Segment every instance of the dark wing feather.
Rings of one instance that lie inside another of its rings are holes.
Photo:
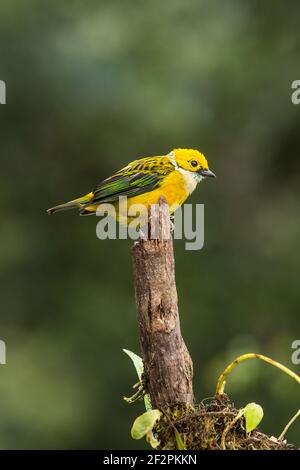
[[[82,207],[82,210],[87,207],[96,204],[116,201],[121,196],[133,197],[153,190],[159,187],[160,183],[174,168],[167,157],[158,157],[137,160],[133,162],[125,168],[121,170],[111,177],[106,179],[98,185],[94,191],[94,196],[87,204]]]
[[[94,192],[94,198],[88,203],[90,204],[116,201],[120,196],[132,197],[152,190],[156,188],[161,178],[157,175],[151,175],[140,172],[130,177],[128,176],[121,175],[110,178],[97,187],[97,188]]]

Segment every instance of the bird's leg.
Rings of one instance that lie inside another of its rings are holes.
[[[175,223],[174,225],[175,218],[174,214],[171,214],[170,217],[170,230],[171,234],[173,233],[175,228]]]

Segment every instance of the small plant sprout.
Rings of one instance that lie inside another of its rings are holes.
[[[129,356],[132,361],[137,373],[139,381],[138,383],[134,385],[134,388],[137,388],[137,392],[133,396],[129,397],[124,397],[124,400],[128,403],[132,403],[142,397],[144,398],[145,409],[150,411],[152,407],[151,405],[150,396],[145,393],[143,383],[143,378],[142,378],[144,370],[143,362],[142,358],[133,352],[123,348],[123,352]]]
[[[258,426],[262,419],[264,414],[263,409],[261,406],[253,402],[246,405],[247,406],[243,409],[243,413],[245,417],[246,423],[246,432],[248,433],[255,429]]]
[[[159,410],[155,409],[153,410],[149,410],[144,413],[136,418],[131,429],[131,437],[138,440],[146,436],[146,441],[154,448],[158,448],[159,442],[153,434],[153,429],[156,424],[161,418],[162,414]]]
[[[234,418],[227,426],[224,430],[222,435],[221,442],[221,447],[224,451],[226,448],[226,437],[228,433],[243,416],[245,417],[246,425],[246,432],[249,433],[257,427],[261,421],[263,417],[263,410],[261,406],[255,403],[248,403],[244,408],[240,409],[236,416]]]

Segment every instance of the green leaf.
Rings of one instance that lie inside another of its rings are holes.
[[[142,358],[130,350],[124,349],[123,350],[131,359],[133,363],[140,381],[142,380],[142,375],[144,371],[143,361]],[[150,395],[146,394],[144,396],[144,402],[146,410],[151,410],[152,406],[151,405]]]
[[[153,434],[152,430],[148,432],[146,436],[146,441],[150,444],[152,448],[156,449],[159,446],[160,442]]]
[[[264,414],[263,409],[261,406],[253,402],[246,405],[244,409],[244,414],[246,421],[246,431],[247,433],[252,431],[253,430],[258,426],[262,419]]]
[[[124,349],[123,350],[131,359],[135,367],[139,379],[140,381],[144,370],[142,358],[130,350]]]
[[[133,439],[140,439],[147,435],[153,428],[155,424],[160,418],[162,414],[159,410],[155,409],[153,410],[149,410],[137,417],[133,424],[131,431],[131,435]]]
[[[174,428],[176,443],[178,451],[179,450],[187,450],[185,445],[180,434],[177,430],[178,429]]]

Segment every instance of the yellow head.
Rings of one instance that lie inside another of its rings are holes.
[[[193,173],[197,173],[199,176],[204,177],[208,176],[211,177],[215,177],[215,175],[210,169],[209,171],[208,163],[205,157],[202,153],[197,150],[193,149],[186,149],[176,148],[169,154],[179,168],[189,171]]]

